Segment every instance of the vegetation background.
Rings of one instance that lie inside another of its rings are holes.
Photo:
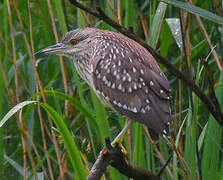
[[[104,144],[105,137],[114,138],[125,124],[124,117],[119,116],[110,109],[105,109],[86,83],[79,78],[71,60],[61,57],[39,57],[35,59],[33,53],[47,46],[58,42],[64,33],[72,29],[89,26],[96,26],[101,29],[115,30],[104,22],[75,7],[66,0],[2,0],[0,4],[0,100],[0,119],[18,103],[25,102],[15,107],[15,115],[0,128],[0,178],[8,179],[85,179]],[[93,8],[98,6],[110,17],[126,27],[132,27],[135,33],[182,71],[190,77],[205,93],[209,93],[211,84],[207,80],[204,63],[211,74],[214,84],[214,88],[221,107],[223,107],[223,75],[222,71],[223,43],[223,30],[222,23],[223,5],[221,0],[191,0],[187,4],[182,1],[165,0],[168,4],[155,0],[103,0],[99,1],[85,0],[81,2]],[[172,91],[171,105],[173,121],[171,128],[172,133],[176,138],[176,144],[184,160],[185,167],[190,179],[223,179],[223,148],[222,129],[204,105],[194,93],[160,64],[168,78]],[[159,171],[172,152],[172,148],[161,137],[158,144],[151,144],[139,123],[134,123],[125,138],[123,143],[129,152],[128,156],[130,163],[143,167],[154,173]],[[163,179],[187,179],[187,178],[175,155],[162,175]],[[128,179],[110,166],[108,172],[102,179]],[[27,106],[20,110],[23,106]]]

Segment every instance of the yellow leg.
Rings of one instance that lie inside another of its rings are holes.
[[[125,125],[121,132],[118,134],[111,144],[113,146],[117,143],[121,148],[123,154],[126,155],[127,155],[127,152],[123,145],[121,144],[123,140],[125,134],[132,123],[132,120],[126,119]]]

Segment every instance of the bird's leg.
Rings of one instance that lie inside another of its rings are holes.
[[[116,137],[111,144],[113,146],[117,143],[121,147],[122,151],[123,154],[127,155],[127,151],[126,150],[121,143],[122,143],[124,136],[128,129],[132,123],[133,121],[129,119],[126,119],[125,125],[123,129],[121,131]]]
[[[132,123],[132,120],[126,119],[125,125],[123,129],[121,131],[115,138],[111,144],[114,145],[117,143],[121,143],[123,140],[125,134],[128,129]]]

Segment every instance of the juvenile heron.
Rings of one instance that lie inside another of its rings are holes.
[[[169,102],[170,100],[170,88],[167,79],[164,74],[160,69],[154,58],[146,49],[136,42],[121,34],[105,30],[101,30],[94,28],[83,28],[67,32],[63,37],[60,43],[48,47],[39,51],[34,55],[59,55],[66,56],[72,59],[79,74],[89,85],[104,104],[111,107],[120,114],[126,116],[130,119],[146,125],[150,133],[154,138],[161,134],[167,136],[169,132],[169,125],[171,121],[171,115]],[[125,129],[121,134],[121,138],[126,129],[132,123],[126,123]]]

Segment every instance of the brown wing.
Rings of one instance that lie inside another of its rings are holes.
[[[104,97],[105,101],[113,107],[119,113],[128,117],[133,120],[137,121],[146,125],[150,129],[151,129],[157,133],[168,133],[168,125],[171,120],[170,116],[169,99],[169,85],[165,76],[159,68],[150,54],[142,49],[136,52],[135,51],[134,43],[130,45],[123,44],[123,48],[117,49],[115,44],[119,43],[119,47],[123,42],[116,39],[117,43],[114,40],[109,42],[110,48],[107,48],[103,56],[98,59],[100,59],[94,69],[93,76],[94,87],[98,94]]]

